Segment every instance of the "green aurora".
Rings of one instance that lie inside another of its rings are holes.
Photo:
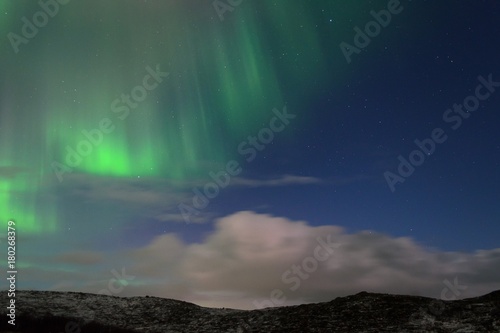
[[[314,96],[304,82],[316,79],[325,69],[332,73],[331,80],[338,80],[347,75],[344,59],[339,58],[339,68],[332,68],[324,59],[338,53],[338,41],[352,39],[352,24],[341,17],[358,17],[361,23],[371,8],[366,4],[337,1],[296,2],[288,6],[282,1],[245,1],[220,21],[211,3],[198,1],[95,1],[72,1],[59,7],[59,11],[27,44],[20,44],[16,57],[7,37],[3,39],[1,61],[3,69],[1,108],[10,112],[2,112],[0,139],[0,168],[13,171],[0,179],[0,218],[3,224],[12,218],[25,233],[43,233],[57,231],[60,209],[57,194],[58,180],[55,173],[54,162],[67,167],[62,179],[72,173],[91,174],[106,177],[156,177],[181,181],[207,176],[207,165],[220,165],[233,158],[237,143],[260,127],[269,118],[272,108],[298,102],[298,96],[283,96],[283,85],[301,87],[304,96]],[[122,121],[112,110],[112,102],[141,83],[149,68],[157,67],[170,74]],[[103,118],[110,118],[114,127],[113,132],[104,135],[101,143],[75,167],[66,166],[67,147],[76,148],[85,137],[81,131],[96,129]],[[29,19],[41,8],[32,1],[2,2],[1,34],[6,37],[9,32],[21,34],[23,15]],[[321,45],[318,35],[317,16],[338,13],[328,33],[333,36],[331,45]],[[301,121],[308,121],[307,112],[301,111]],[[258,19],[254,14],[257,7],[264,14]],[[12,77],[25,85],[12,85]]]

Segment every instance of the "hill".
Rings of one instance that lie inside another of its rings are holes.
[[[182,301],[152,297],[120,297],[71,292],[33,291],[16,291],[16,326],[8,324],[6,304],[8,305],[7,292],[1,291],[0,296],[3,319],[0,323],[0,332],[72,333],[97,332],[107,333],[218,332],[355,332],[500,332],[500,290],[480,297],[451,301],[440,301],[425,297],[369,293],[363,292],[350,296],[336,298],[329,302],[253,310],[216,309],[203,307]]]

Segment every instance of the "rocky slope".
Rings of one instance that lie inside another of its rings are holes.
[[[89,332],[155,333],[172,332],[267,332],[414,332],[500,332],[500,291],[475,298],[445,302],[423,297],[369,293],[363,292],[349,297],[339,297],[329,302],[249,311],[240,310],[204,308],[190,303],[175,300],[152,297],[131,297],[125,298],[101,295],[69,292],[31,291],[16,291],[15,326],[8,324],[7,308],[9,300],[6,291],[1,291],[0,298],[3,318],[0,323],[0,332],[74,333]]]

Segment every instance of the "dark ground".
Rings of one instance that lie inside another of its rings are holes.
[[[175,332],[332,332],[500,332],[500,290],[480,297],[451,301],[441,301],[425,297],[368,293],[364,292],[349,297],[339,297],[329,302],[248,311],[242,310],[204,308],[190,303],[175,300],[152,297],[120,297],[70,292],[16,291],[16,311],[15,326],[8,324],[6,304],[8,304],[7,291],[1,291],[0,297],[4,319],[0,323],[0,332],[51,333],[75,333],[90,332],[94,333]]]

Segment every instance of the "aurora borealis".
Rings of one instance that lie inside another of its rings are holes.
[[[289,304],[326,299],[365,287],[377,291],[402,291],[437,297],[443,278],[467,280],[470,296],[498,287],[499,275],[490,268],[498,265],[500,145],[498,131],[500,93],[498,88],[447,140],[395,191],[389,190],[383,174],[397,168],[398,156],[415,150],[414,139],[421,140],[442,123],[442,112],[472,93],[480,75],[500,82],[497,43],[500,32],[497,21],[499,5],[494,1],[460,2],[399,1],[402,10],[347,62],[340,43],[355,45],[356,26],[362,28],[391,1],[328,1],[244,0],[219,14],[213,1],[177,0],[37,0],[1,1],[0,98],[0,221],[5,230],[10,218],[18,226],[19,288],[70,290],[96,292],[108,283],[109,271],[125,269],[136,277],[120,295],[155,295],[182,299],[205,305],[251,308],[253,300],[264,297],[274,288],[284,288],[279,276],[294,262],[302,259],[314,245],[316,236],[331,232],[342,244],[342,257],[327,262],[295,293],[288,295]],[[242,169],[186,224],[179,205],[193,205],[193,197],[233,160]],[[248,160],[239,147],[271,124],[270,120],[285,109],[296,117]],[[394,264],[415,259],[424,271],[415,277],[411,267]],[[390,284],[385,274],[400,276],[402,282]]]

